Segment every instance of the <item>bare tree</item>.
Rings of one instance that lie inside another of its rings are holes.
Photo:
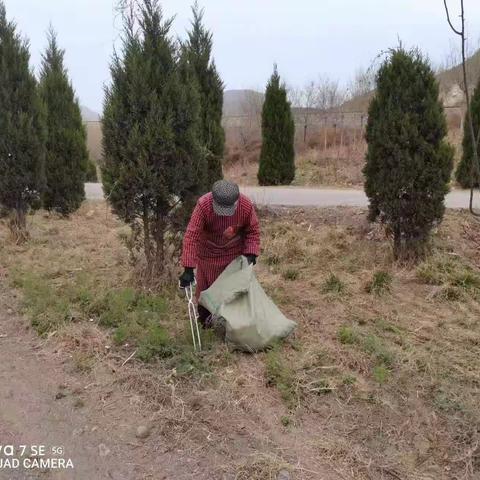
[[[241,105],[242,114],[254,117],[256,116],[260,116],[262,111],[264,96],[263,94],[256,90],[251,89],[245,91],[244,98]]]
[[[251,89],[245,91],[244,97],[241,102],[240,107],[241,115],[244,117],[240,119],[239,137],[240,136],[241,143],[244,149],[247,149],[252,142],[260,138],[261,120],[261,116],[264,98],[263,94],[256,90]]]
[[[471,182],[469,206],[470,213],[475,216],[480,217],[480,214],[475,212],[473,209],[473,204],[474,178],[478,178],[479,170],[478,144],[480,139],[480,133],[476,136],[475,134],[471,112],[470,95],[468,85],[466,43],[465,17],[464,6],[464,0],[460,0],[460,17],[461,25],[459,29],[454,26],[451,20],[447,0],[444,0],[444,5],[448,23],[453,32],[461,38],[461,52],[463,81],[463,88],[466,101],[467,119],[472,140],[472,148],[473,158],[471,172],[472,182]]]
[[[293,107],[296,107],[296,117],[301,119],[303,127],[303,138],[304,144],[307,140],[307,133],[310,119],[312,115],[321,111],[328,111],[341,105],[345,99],[345,93],[341,88],[338,81],[325,77],[319,77],[317,81],[313,81],[307,82],[302,88],[288,87],[288,93],[289,99]]]
[[[318,94],[317,97],[317,108],[323,110],[327,110],[335,108],[341,105],[345,100],[345,92],[340,86],[338,80],[333,80],[327,77],[320,77],[317,83]]]
[[[310,81],[302,88],[288,87],[288,96],[292,106],[297,108],[297,117],[301,118],[303,125],[303,141],[305,144],[307,137],[307,132],[310,116],[318,106],[318,86],[314,81]]]
[[[373,65],[366,69],[361,67],[356,70],[355,75],[352,81],[350,82],[348,90],[351,97],[363,96],[371,92],[375,89],[376,69]]]

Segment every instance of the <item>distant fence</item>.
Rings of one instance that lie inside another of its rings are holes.
[[[329,138],[333,135],[335,139],[335,143],[341,146],[348,140],[349,145],[364,141],[364,133],[368,118],[367,112],[358,111],[354,112],[331,111],[319,113],[318,111],[310,112],[301,110],[298,114],[294,112],[295,130],[295,139],[297,143],[309,143],[313,142],[317,145],[321,144],[323,138],[323,146],[327,149]],[[226,134],[226,144],[247,144],[261,140],[261,115],[241,115],[225,116],[222,121]],[[464,107],[445,107],[445,111],[449,129],[463,129]]]
[[[294,110],[295,132],[295,143],[326,149],[334,145],[341,147],[345,145],[356,145],[364,142],[364,132],[368,117],[367,112],[350,112],[332,111],[320,113],[318,111],[310,112],[302,111],[297,114]],[[223,117],[222,123],[225,130],[227,147],[233,145],[247,147],[261,140],[261,117],[259,113],[255,115],[231,115]],[[86,121],[88,150],[93,161],[99,162],[102,155],[102,134],[100,121]],[[464,107],[445,107],[448,125],[450,130],[463,129]]]

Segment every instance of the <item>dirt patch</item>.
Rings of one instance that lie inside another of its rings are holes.
[[[198,459],[189,452],[173,451],[162,437],[156,435],[146,440],[138,440],[135,435],[137,426],[151,421],[156,429],[158,422],[153,420],[150,412],[134,401],[135,397],[126,394],[118,388],[115,372],[118,367],[109,368],[112,362],[105,358],[96,367],[94,372],[87,374],[79,372],[71,361],[75,350],[65,350],[53,338],[42,340],[30,330],[26,321],[14,313],[18,306],[10,291],[6,289],[3,277],[0,298],[0,348],[2,360],[0,364],[0,403],[0,434],[3,445],[41,445],[47,448],[46,459],[61,458],[72,461],[73,468],[62,469],[47,468],[27,470],[22,468],[12,470],[0,469],[0,478],[9,480],[24,479],[35,479],[112,478],[116,479],[173,478],[192,479],[192,472],[196,472],[197,478],[212,478],[201,473],[204,469]],[[62,448],[62,453],[52,453],[52,448]]]

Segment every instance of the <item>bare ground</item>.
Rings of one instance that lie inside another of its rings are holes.
[[[27,322],[12,311],[16,306],[16,300],[3,290],[0,302],[0,346],[2,361],[0,365],[0,379],[1,385],[0,436],[3,445],[45,445],[48,451],[59,446],[65,451],[62,455],[47,454],[48,458],[70,458],[75,468],[54,470],[22,469],[0,470],[0,480],[53,479],[179,479],[219,479],[250,478],[237,476],[242,474],[242,454],[246,465],[252,454],[264,475],[264,465],[272,465],[272,479],[276,477],[276,469],[284,461],[275,453],[261,454],[258,449],[263,442],[267,450],[272,446],[268,438],[263,438],[262,425],[267,429],[275,418],[242,418],[228,411],[210,410],[214,401],[205,391],[191,396],[188,404],[182,404],[177,417],[146,407],[143,398],[130,390],[126,392],[119,387],[118,378],[130,372],[120,372],[122,367],[106,361],[90,375],[81,375],[73,368],[71,356],[52,342],[39,340],[38,336],[29,329]],[[150,427],[152,432],[147,440],[136,439],[136,430],[141,424]],[[302,474],[295,478],[337,478],[333,475],[316,471],[315,476]],[[189,410],[200,419],[201,426],[189,422]],[[179,438],[172,441],[175,432],[168,429],[179,430]],[[248,392],[244,393],[243,403],[248,404]],[[253,430],[257,431],[258,439],[250,437]],[[219,416],[225,420],[220,427],[218,423]],[[173,384],[170,392],[173,398],[175,394]],[[232,459],[237,460],[239,464],[231,464]]]
[[[54,342],[40,339],[30,330],[26,321],[13,312],[17,309],[17,301],[11,291],[6,289],[3,277],[1,286],[0,307],[0,350],[1,354],[0,371],[0,437],[2,445],[44,445],[49,449],[59,446],[65,450],[63,455],[47,454],[49,458],[70,458],[75,468],[59,470],[0,470],[0,478],[5,480],[36,479],[126,479],[213,479],[208,458],[175,448],[154,430],[160,421],[152,416],[152,412],[142,408],[141,398],[131,393],[125,393],[116,385],[117,367],[107,363],[97,366],[95,373],[88,375],[81,375],[73,368],[71,355]],[[139,425],[151,425],[154,433],[146,440],[136,439],[136,430]]]

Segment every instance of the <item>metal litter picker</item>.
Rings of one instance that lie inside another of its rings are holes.
[[[190,322],[191,331],[193,343],[194,351],[200,352],[202,348],[201,343],[201,339],[200,332],[198,324],[198,320],[199,316],[194,300],[194,287],[195,283],[191,283],[186,287],[184,288],[188,306],[188,310]]]

